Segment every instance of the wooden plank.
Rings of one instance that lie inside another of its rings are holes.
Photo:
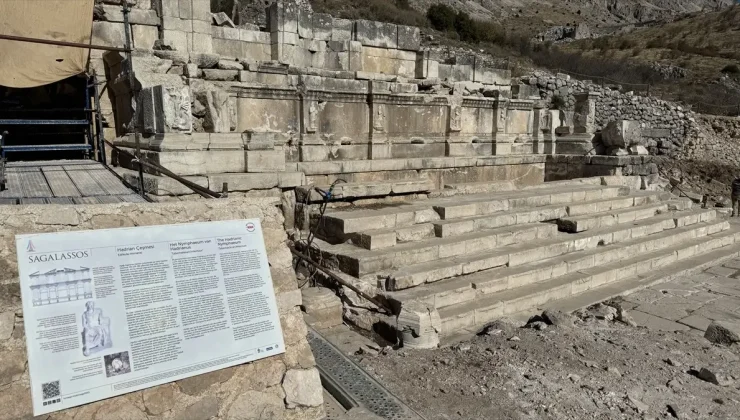
[[[21,198],[20,200],[20,204],[22,205],[39,204],[46,204],[45,200],[42,198]]]
[[[82,196],[98,196],[107,194],[105,190],[101,187],[89,173],[87,170],[80,167],[65,166],[64,168],[68,175],[79,191]]]
[[[123,202],[136,203],[148,203],[148,201],[147,201],[139,195],[134,194],[130,194],[128,195],[121,195],[117,197]]]
[[[116,197],[118,196],[97,196],[98,201],[103,204],[111,204],[118,203],[122,202]]]
[[[74,204],[73,197],[51,197],[46,199],[47,203],[50,204],[61,204],[65,205]]]
[[[18,198],[23,197],[23,192],[20,181],[20,177],[18,173],[14,171],[6,171],[6,178],[7,181],[6,186],[6,190],[0,192],[0,197],[5,198]]]
[[[34,198],[35,197],[51,197],[52,193],[46,180],[39,168],[30,168],[26,169],[19,169],[18,172],[24,197]]]
[[[15,205],[18,203],[18,199],[12,198],[0,198],[0,205]]]
[[[101,166],[97,168],[88,170],[88,172],[109,195],[128,195],[133,192],[123,184],[122,181],[107,169]]]
[[[97,197],[73,197],[71,198],[75,204],[99,204]]]
[[[77,197],[82,196],[62,166],[48,166],[41,169],[46,178],[52,192],[55,197]]]

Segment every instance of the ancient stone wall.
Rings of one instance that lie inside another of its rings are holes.
[[[25,341],[14,238],[16,234],[111,228],[247,218],[259,218],[261,222],[286,345],[285,354],[221,370],[51,414],[45,419],[108,420],[120,419],[137,420],[157,419],[188,420],[222,419],[227,420],[275,419],[316,420],[323,417],[322,388],[315,362],[306,338],[307,330],[299,307],[302,299],[296,281],[283,227],[283,216],[272,200],[252,199],[245,201],[223,199],[160,204],[128,204],[65,206],[50,205],[28,206],[0,206],[0,407],[0,420],[30,419],[32,415],[29,375],[26,360]]]
[[[106,137],[131,153],[139,145],[147,158],[200,185],[219,191],[226,182],[229,192],[263,191],[273,196],[306,183],[324,184],[340,177],[348,182],[405,181],[442,188],[455,170],[471,174],[470,182],[485,181],[486,167],[529,165],[522,160],[490,160],[492,156],[555,153],[554,130],[561,125],[575,126],[572,119],[556,119],[539,107],[527,89],[510,90],[510,70],[495,69],[492,63],[470,54],[452,54],[421,48],[420,29],[379,22],[343,20],[311,12],[295,0],[271,2],[265,31],[250,25],[237,26],[221,13],[204,19],[207,0],[176,1],[162,0],[162,8],[139,9],[138,14],[160,17],[160,36],[152,42],[139,42],[132,56],[139,98],[134,107],[125,71],[126,57],[116,52],[92,57],[91,68],[111,81],[102,104],[107,122]],[[190,191],[148,169],[144,187],[153,195],[182,195]],[[591,148],[591,138],[583,131],[564,130],[563,134],[578,136],[562,141],[563,153],[584,152]],[[136,166],[126,154],[112,153],[111,161],[123,177],[136,185]],[[108,43],[121,23],[111,20],[95,22],[95,43]],[[136,125],[139,137],[129,134]]]
[[[575,104],[574,93],[588,91],[597,93],[595,129],[603,129],[610,121],[623,120],[631,120],[640,123],[646,146],[651,154],[673,156],[680,152],[687,142],[696,141],[700,129],[696,114],[676,104],[648,96],[640,96],[630,92],[624,92],[608,86],[604,87],[587,81],[575,80],[566,75],[558,74],[537,73],[533,75],[521,78],[521,84],[539,89],[540,97],[551,103],[556,103],[565,109],[572,109]]]
[[[697,114],[701,129],[699,137],[686,143],[679,156],[690,159],[712,161],[723,164],[736,166],[740,164],[740,118],[736,117],[713,116]]]

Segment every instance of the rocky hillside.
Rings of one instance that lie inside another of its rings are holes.
[[[583,23],[596,30],[604,30],[609,31],[621,26],[646,22],[671,20],[676,17],[688,13],[707,11],[730,6],[734,0],[567,0],[563,1],[543,0],[364,0],[360,2],[353,0],[299,0],[299,3],[309,3],[318,11],[355,18],[359,17],[372,18],[367,11],[376,12],[378,21],[387,13],[404,13],[404,9],[413,9],[422,16],[433,4],[446,4],[479,20],[491,20],[501,24],[508,29],[513,29],[523,32],[544,32],[553,27],[572,26]],[[264,7],[275,0],[212,0],[212,9],[227,12],[236,22],[264,25]]]
[[[642,72],[644,81],[634,76],[625,81],[625,75],[611,77],[631,83],[651,83],[655,87],[651,94],[693,105],[695,110],[706,113],[737,115],[740,108],[740,5],[719,12],[699,13],[688,15],[669,23],[636,29],[631,32],[597,39],[581,40],[560,46],[559,50],[577,55],[581,60],[606,59],[613,63],[618,63],[622,68],[633,67],[651,68],[653,72]],[[594,74],[595,69],[591,68],[568,69],[573,71]]]

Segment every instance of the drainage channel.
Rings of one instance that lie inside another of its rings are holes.
[[[309,327],[308,340],[318,367],[321,376],[322,384],[335,401],[348,410],[353,407],[362,407],[387,420],[425,420],[393,395],[359,366],[347,357],[338,349],[313,329]]]

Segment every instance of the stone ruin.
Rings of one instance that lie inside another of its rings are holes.
[[[740,238],[735,228],[710,209],[700,209],[657,189],[657,166],[643,150],[645,133],[628,121],[602,122],[597,114],[605,96],[589,89],[568,92],[569,107],[553,110],[540,93],[539,83],[512,83],[510,71],[491,67],[476,56],[447,57],[423,47],[419,28],[363,20],[351,21],[316,13],[287,1],[274,1],[265,12],[265,25],[236,25],[221,13],[212,13],[209,0],[138,0],[132,12],[134,86],[130,86],[124,54],[92,52],[90,70],[107,83],[102,104],[106,139],[128,153],[140,148],[143,156],[196,184],[229,194],[229,200],[196,200],[191,190],[155,170],[145,168],[143,184],[151,198],[168,203],[5,209],[0,228],[5,247],[0,250],[2,290],[0,297],[0,359],[7,361],[0,396],[14,419],[31,416],[13,238],[16,233],[117,227],[256,217],[261,218],[287,347],[285,355],[192,378],[54,414],[49,418],[105,419],[109,418],[226,419],[319,419],[322,415],[319,374],[308,344],[300,306],[332,326],[340,309],[331,305],[331,293],[301,293],[286,242],[315,229],[317,249],[309,252],[328,270],[384,304],[392,313],[384,316],[352,290],[344,290],[344,318],[368,330],[384,324],[408,347],[432,347],[460,332],[470,333],[493,318],[520,313],[558,300],[563,310],[690,270],[737,252],[727,248]],[[93,43],[120,47],[125,44],[120,6],[104,4],[93,28]],[[113,169],[132,185],[138,185],[138,166],[127,155],[108,149]],[[325,218],[318,217],[324,199],[316,188],[325,190],[337,181]],[[302,305],[305,295],[317,302]]]
[[[463,176],[472,181],[486,181],[493,172],[508,168],[505,179],[516,179],[518,170],[528,173],[534,155],[584,154],[592,149],[594,98],[587,94],[578,96],[577,112],[548,110],[532,91],[511,85],[511,71],[493,68],[474,56],[442,57],[440,53],[422,48],[419,28],[363,20],[351,21],[308,11],[291,2],[275,2],[267,9],[267,29],[235,27],[221,14],[211,14],[206,0],[193,1],[190,9],[172,0],[162,1],[161,18],[154,9],[135,9],[131,16],[135,50],[133,58],[139,101],[132,107],[131,90],[122,74],[126,58],[116,52],[92,57],[91,66],[98,75],[107,75],[111,86],[104,104],[107,123],[106,138],[129,152],[137,147],[132,127],[139,127],[139,143],[145,156],[195,183],[220,191],[226,182],[229,192],[275,195],[305,184],[325,185],[340,177],[349,183],[367,181],[406,181],[406,192],[442,187],[442,177]],[[107,21],[94,22],[94,43],[117,45],[123,44],[115,6],[103,6]],[[146,191],[155,196],[189,195],[193,192],[153,171],[146,170]],[[121,175],[136,185],[136,165],[114,153],[111,160]]]

